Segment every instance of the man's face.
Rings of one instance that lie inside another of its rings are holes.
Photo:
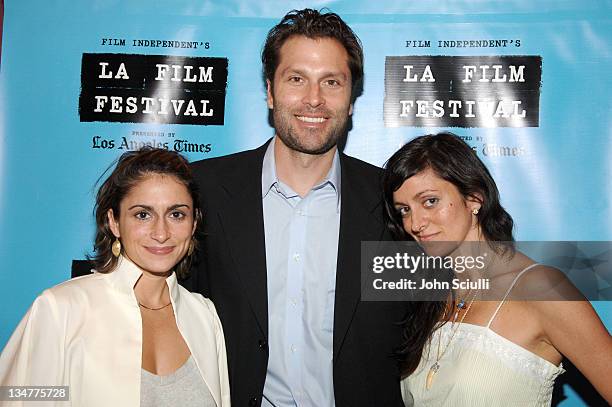
[[[323,154],[335,146],[345,130],[348,117],[352,113],[351,94],[351,76],[348,64],[348,55],[345,49],[337,40],[329,38],[312,39],[302,36],[292,36],[284,43],[279,52],[279,63],[274,75],[273,85],[268,80],[267,97],[268,107],[272,109],[276,134],[287,147],[295,151],[308,154]]]

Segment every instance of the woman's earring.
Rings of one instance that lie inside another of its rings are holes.
[[[114,256],[118,258],[121,253],[121,244],[119,240],[119,238],[116,238],[114,242],[112,243],[111,250]]]
[[[474,208],[472,211],[473,215],[477,215],[479,213],[479,209],[478,208]]]

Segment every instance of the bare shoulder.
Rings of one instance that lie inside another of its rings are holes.
[[[553,267],[542,265],[536,265],[517,282],[514,298],[520,300],[531,317],[536,319],[546,336],[555,347],[565,354],[568,350],[564,344],[570,342],[577,344],[584,340],[597,337],[604,338],[609,336],[601,320],[592,306],[572,283],[563,272]]]
[[[522,275],[517,284],[515,296],[523,297],[522,301],[516,301],[524,309],[524,314],[533,325],[538,335],[541,353],[536,352],[546,358],[546,354],[553,355],[552,349],[570,360],[608,401],[612,401],[612,386],[609,378],[612,373],[612,338],[591,304],[574,286],[563,272],[555,268],[542,265],[534,265],[530,270]]]
[[[520,275],[516,273],[517,280],[509,296],[508,300],[527,301],[584,301],[585,298],[562,271],[553,267],[532,262],[527,266],[530,268]]]

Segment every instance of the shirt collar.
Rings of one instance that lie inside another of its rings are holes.
[[[119,256],[117,265],[113,271],[108,274],[111,285],[120,292],[135,297],[133,289],[143,272],[138,266],[125,256]],[[179,297],[179,289],[177,281],[176,274],[173,272],[170,276],[166,278],[166,283],[168,286],[171,299],[174,304],[178,303]]]
[[[262,199],[266,197],[272,187],[280,183],[277,176],[274,152],[274,147],[276,140],[276,135],[269,144],[264,155],[262,170]],[[338,151],[336,149],[331,168],[323,181],[313,187],[313,190],[321,188],[328,184],[330,184],[334,189],[337,199],[338,211],[340,204],[341,178],[341,171],[339,155]]]
[[[278,182],[276,171],[274,152],[274,148],[275,142],[276,137],[274,137],[267,147],[264,157],[263,161],[262,170],[262,198],[265,198],[268,193],[273,186]]]

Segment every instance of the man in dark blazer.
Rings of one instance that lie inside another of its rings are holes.
[[[405,315],[405,304],[360,301],[360,258],[361,242],[387,239],[380,199],[380,169],[337,151],[338,140],[345,134],[356,90],[364,75],[361,44],[349,27],[335,14],[306,9],[290,12],[269,33],[262,55],[269,107],[273,116],[276,137],[257,149],[193,163],[194,176],[200,187],[205,229],[199,264],[185,285],[213,299],[223,325],[227,346],[232,402],[236,406],[401,406],[399,370],[392,353],[400,341],[401,329],[398,323]]]

